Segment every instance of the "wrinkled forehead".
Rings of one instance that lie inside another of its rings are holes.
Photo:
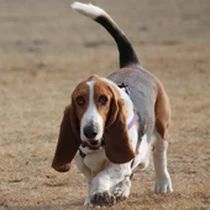
[[[110,89],[108,82],[103,78],[96,76],[92,76],[78,84],[73,92],[73,97],[82,96],[89,96],[91,91],[93,94],[93,96],[96,96],[101,94],[110,95],[111,92]]]

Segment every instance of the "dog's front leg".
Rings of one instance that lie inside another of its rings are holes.
[[[111,189],[116,185],[122,181],[127,177],[131,175],[131,170],[130,163],[122,164],[116,164],[110,163],[104,170],[100,172],[92,179],[90,187],[90,206],[111,206],[115,203],[116,199],[114,195],[114,194],[111,193]]]

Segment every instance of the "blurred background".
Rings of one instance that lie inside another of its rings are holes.
[[[0,210],[17,209],[81,209],[87,192],[87,184],[83,177],[73,164],[71,172],[64,174],[59,174],[50,168],[52,158],[57,141],[58,131],[64,108],[70,101],[71,92],[77,83],[92,74],[107,75],[118,68],[118,54],[116,46],[109,34],[101,27],[92,21],[71,10],[69,5],[74,1],[60,0],[0,0]],[[209,209],[210,203],[210,185],[209,181],[210,165],[210,133],[209,129],[210,103],[210,4],[209,0],[114,0],[96,0],[91,2],[102,7],[111,15],[125,32],[133,44],[144,66],[161,79],[171,99],[173,117],[170,135],[169,160],[169,169],[172,176],[175,192],[169,195],[162,196],[153,194],[154,176],[154,171],[152,166],[145,172],[138,171],[134,177],[132,194],[128,200],[115,206],[113,209],[156,209]]]
[[[110,45],[114,47],[109,36],[104,33],[103,29],[98,28],[87,19],[79,17],[79,14],[74,14],[70,9],[70,3],[74,2],[65,0],[61,1],[55,0],[48,1],[34,0],[1,0],[0,15],[1,20],[0,31],[1,29],[0,49],[2,53],[24,53],[37,55],[38,54],[57,54],[70,52],[82,46],[91,47],[91,44],[106,45]],[[91,2],[100,6],[108,10],[127,33],[132,42],[139,44],[172,44],[181,43],[185,41],[189,41],[189,36],[191,41],[208,39],[210,31],[209,4],[209,0],[186,0],[160,0],[156,1],[152,0],[134,0],[128,1],[95,0]]]

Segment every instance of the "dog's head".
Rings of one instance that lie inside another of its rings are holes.
[[[102,146],[103,140],[105,145],[104,145],[107,158],[114,163],[126,163],[134,157],[134,153],[128,137],[126,118],[126,109],[125,104],[118,91],[116,85],[112,84],[112,82],[94,75],[79,84],[72,93],[71,104],[66,108],[61,125],[59,138],[53,162],[52,167],[61,172],[68,171],[70,167],[70,163],[74,157],[80,144],[94,150]]]

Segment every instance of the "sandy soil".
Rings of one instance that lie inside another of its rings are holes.
[[[69,9],[69,1],[49,0],[0,0],[0,168],[0,210],[62,209],[83,209],[82,205],[86,194],[87,184],[84,178],[74,165],[71,171],[65,174],[60,174],[54,171],[50,166],[57,139],[61,117],[64,108],[69,102],[69,97],[77,82],[94,73],[101,75],[106,75],[116,69],[118,64],[116,47],[111,39],[103,29],[94,23],[75,13]],[[115,206],[113,210],[129,209],[134,210],[180,209],[203,210],[210,209],[210,83],[210,5],[209,0],[155,0],[127,0],[96,0],[93,1],[107,10],[127,33],[134,45],[145,67],[159,77],[164,84],[170,97],[173,111],[173,119],[170,135],[169,160],[169,169],[173,178],[174,193],[165,195],[154,195],[153,190],[154,171],[152,165],[144,172],[139,171],[134,175],[132,193],[128,200]]]

